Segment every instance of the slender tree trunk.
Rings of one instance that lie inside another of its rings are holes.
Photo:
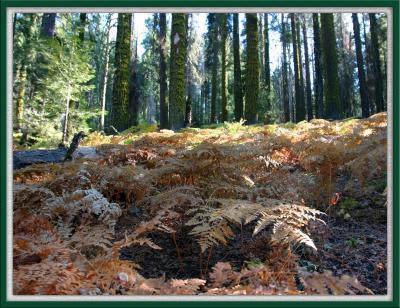
[[[167,26],[166,19],[166,13],[160,13],[160,19],[159,42],[159,55],[160,59],[159,68],[160,92],[160,128],[164,129],[168,128],[168,105],[166,100],[167,92],[167,72],[166,59],[167,55],[166,44],[166,30]]]
[[[222,83],[221,90],[221,122],[224,122],[228,120],[227,102],[226,85],[226,50],[227,28],[227,14],[221,14],[220,17],[221,39],[221,85]]]
[[[312,98],[311,91],[311,81],[309,64],[308,43],[307,36],[306,23],[306,19],[304,13],[303,15],[303,22],[302,26],[303,38],[304,47],[305,59],[305,63],[306,85],[306,101],[307,115],[307,119],[310,120],[313,118]]]
[[[170,115],[169,124],[171,129],[176,130],[180,129],[184,126],[186,102],[185,101],[185,62],[187,51],[186,52],[187,43],[186,14],[177,13],[172,15],[171,41],[170,72],[170,82],[169,99],[170,97],[169,105]]]
[[[100,126],[100,130],[104,132],[105,120],[106,102],[107,84],[108,80],[109,64],[110,42],[110,23],[108,23],[107,26],[106,41],[104,53],[104,56],[103,63],[104,61],[103,78],[101,96],[101,107]]]
[[[234,67],[234,88],[235,110],[235,121],[240,121],[241,118],[243,118],[243,91],[241,71],[240,56],[239,32],[239,27],[238,14],[234,12],[233,17],[233,45]]]
[[[70,107],[71,91],[71,87],[70,83],[68,83],[67,88],[67,94],[65,108],[65,116],[63,124],[63,128],[62,143],[66,143],[68,138],[68,134],[69,116]]]
[[[338,69],[338,63],[336,43],[336,38],[334,29],[333,14],[331,13],[321,13],[321,30],[322,46],[324,65],[325,84],[324,88],[326,109],[325,113],[328,118],[335,119],[340,119],[343,115],[343,109],[340,100]]]
[[[138,82],[137,67],[138,60],[137,49],[138,45],[137,39],[134,34],[134,15],[132,15],[131,28],[131,37],[130,42],[131,56],[129,64],[129,102],[128,106],[129,110],[129,118],[128,120],[129,126],[135,126],[139,124],[139,115],[140,111],[139,98]]]
[[[320,29],[318,17],[318,13],[313,13],[313,23],[314,45],[314,51],[315,73],[314,89],[315,93],[315,100],[316,118],[323,118],[324,114],[323,95],[323,68],[321,46]]]
[[[271,79],[270,66],[269,45],[269,30],[268,13],[264,13],[264,66],[264,79],[267,92],[267,110],[270,111],[271,107],[270,97],[271,93]]]
[[[17,93],[16,108],[16,123],[15,127],[18,131],[21,128],[21,124],[24,117],[24,105],[26,89],[27,81],[27,72],[26,67],[23,63],[17,72],[19,73],[18,78],[19,84]]]
[[[245,107],[245,112],[246,124],[253,124],[257,123],[258,119],[257,106],[258,102],[259,88],[259,67],[258,46],[257,23],[257,14],[253,13],[246,13],[246,31],[247,47],[246,72],[245,95],[246,102]]]
[[[299,120],[305,120],[306,116],[305,96],[304,89],[304,79],[303,66],[302,49],[301,45],[300,26],[300,22],[298,16],[299,15],[295,15],[296,25],[297,45],[299,66],[300,78],[300,99],[301,97],[300,106],[297,115],[299,115]],[[296,104],[296,110],[298,109]]]
[[[370,13],[369,16],[370,21],[371,43],[372,62],[373,66],[373,70],[375,82],[375,101],[377,113],[382,111],[385,110],[385,105],[383,97],[383,88],[382,77],[380,57],[379,53],[378,30],[375,13]]]
[[[129,113],[128,111],[130,94],[129,83],[129,73],[130,51],[131,18],[133,14],[126,14],[118,13],[118,23],[116,44],[115,51],[115,73],[113,89],[112,112],[112,124],[118,131],[122,131],[128,128],[129,117]]]
[[[283,55],[282,76],[282,83],[283,105],[283,116],[284,122],[289,122],[290,120],[290,111],[289,104],[290,106],[289,97],[288,76],[287,77],[288,71],[287,73],[288,67],[286,51],[287,47],[286,34],[286,23],[284,20],[284,15],[282,12],[281,16],[282,34],[281,32],[282,50]]]
[[[290,14],[291,20],[292,39],[293,53],[294,72],[295,90],[295,101],[296,111],[295,122],[299,122],[305,119],[305,107],[302,103],[304,102],[302,98],[301,83],[301,66],[299,54],[297,38],[298,38],[296,27],[295,15],[296,14],[292,13]]]
[[[357,13],[353,13],[352,15],[354,35],[355,39],[356,54],[357,60],[358,75],[359,83],[360,96],[361,100],[362,116],[365,118],[369,116],[369,100],[367,91],[367,87],[365,77],[364,65],[362,51],[360,33],[360,25],[358,19]]]

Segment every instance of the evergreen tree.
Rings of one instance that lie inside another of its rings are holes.
[[[253,13],[246,13],[246,39],[247,43],[246,50],[246,68],[245,91],[245,114],[246,124],[255,124],[257,121],[257,107],[259,91],[259,68],[258,45],[257,22],[257,14]]]
[[[299,52],[298,37],[296,26],[296,18],[294,13],[290,13],[291,23],[292,38],[293,54],[294,72],[295,92],[295,107],[296,112],[295,121],[297,122],[301,121],[305,119],[305,115],[304,96],[303,98],[301,79],[302,74],[301,60]]]
[[[170,68],[169,103],[169,125],[171,129],[176,130],[181,128],[184,126],[185,114],[185,67],[186,51],[187,39],[186,18],[185,14],[174,14],[172,16],[171,39]]]
[[[271,77],[270,66],[269,45],[269,28],[268,13],[264,13],[264,44],[265,42],[264,49],[264,77],[265,85],[267,92],[267,111],[270,107],[270,103],[271,87]]]
[[[282,12],[281,17],[281,32],[282,52],[283,56],[282,71],[282,92],[283,100],[282,98],[283,104],[283,118],[284,122],[289,122],[290,120],[289,98],[288,75],[287,77],[288,72],[287,53],[286,55],[287,44],[287,40],[286,23],[284,19],[284,15]]]
[[[122,131],[128,128],[129,116],[128,108],[129,106],[129,73],[130,51],[131,14],[118,13],[118,22],[117,35],[115,49],[115,59],[114,63],[115,69],[112,105],[112,124],[118,131]]]
[[[164,129],[168,128],[168,105],[166,100],[167,92],[167,69],[166,62],[167,58],[166,41],[166,32],[167,28],[166,15],[165,13],[160,13],[160,17],[159,24],[160,22],[159,37],[159,72],[160,94],[160,128]]]
[[[321,13],[321,32],[324,75],[325,113],[326,118],[337,119],[342,118],[343,114],[343,109],[340,100],[338,69],[338,63],[336,41],[334,26],[333,13]]]
[[[227,29],[227,14],[221,14],[219,15],[220,19],[220,24],[221,40],[220,44],[221,50],[221,85],[222,83],[221,90],[221,122],[224,122],[228,120],[227,101],[226,77],[226,51]]]
[[[323,96],[324,96],[323,91],[323,67],[321,45],[319,18],[318,13],[312,13],[313,21],[313,27],[314,49],[314,55],[315,77],[314,84],[315,102],[316,118],[323,118],[324,113]]]
[[[55,29],[56,13],[44,13],[42,17],[41,30],[41,34],[43,37],[47,37],[51,38],[54,37],[55,33]]]
[[[303,35],[304,51],[305,63],[306,85],[306,101],[307,119],[310,120],[313,118],[313,114],[311,88],[311,81],[309,63],[308,44],[307,37],[306,22],[306,18],[304,14],[303,15],[302,29]]]
[[[239,25],[238,14],[234,12],[233,17],[233,45],[234,67],[234,89],[235,111],[235,120],[238,121],[243,117],[243,88],[242,83],[240,54],[239,33]]]
[[[361,42],[360,33],[360,25],[358,19],[357,13],[353,13],[352,15],[355,43],[357,59],[358,76],[359,84],[359,88],[361,101],[362,117],[369,117],[369,100],[367,91],[367,87],[365,79],[364,63],[363,59]]]
[[[377,22],[375,13],[370,13],[369,16],[370,22],[371,42],[371,46],[372,64],[375,82],[374,84],[375,88],[375,99],[376,111],[379,112],[383,111],[385,109],[385,105],[383,95],[383,87],[381,67],[380,57],[379,53],[378,30]]]

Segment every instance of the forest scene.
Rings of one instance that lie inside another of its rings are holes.
[[[13,295],[239,295],[387,295],[387,269],[387,125],[388,93],[387,84],[387,15],[383,13],[280,13],[266,12],[252,13],[14,13],[12,26],[13,56],[13,279]]]

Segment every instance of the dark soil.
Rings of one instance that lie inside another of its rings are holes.
[[[235,270],[240,270],[244,265],[246,261],[258,259],[263,260],[268,252],[268,246],[262,234],[256,238],[252,238],[253,226],[247,226],[242,230],[236,230],[237,237],[229,242],[227,246],[218,246],[212,249],[211,256],[208,252],[201,254],[200,249],[194,238],[187,235],[188,231],[183,228],[176,235],[176,242],[179,250],[180,260],[171,234],[159,232],[147,235],[163,250],[155,250],[147,246],[131,246],[121,249],[120,259],[129,260],[143,266],[139,273],[147,278],[153,278],[163,276],[167,278],[185,279],[190,278],[206,278],[212,267],[218,262],[229,262]],[[319,249],[318,256],[302,255],[300,261],[315,265],[319,271],[330,270],[336,275],[348,274],[358,278],[361,283],[377,294],[387,294],[387,257],[386,225],[379,222],[363,222],[338,218],[327,218],[328,231],[315,240]],[[124,233],[134,229],[145,217],[123,215],[117,225],[117,239],[121,239]]]

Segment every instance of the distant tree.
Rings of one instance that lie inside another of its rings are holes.
[[[360,25],[358,19],[357,13],[353,13],[352,16],[353,23],[353,27],[355,42],[357,61],[359,88],[361,101],[362,117],[367,117],[370,115],[369,110],[369,101],[366,82],[365,78],[364,63],[363,59],[361,42],[360,33]]]
[[[79,33],[79,37],[81,42],[85,41],[84,40],[85,30],[87,19],[86,13],[80,13],[80,18]]]
[[[217,90],[218,86],[217,82],[218,68],[219,63],[218,58],[219,43],[218,38],[218,27],[217,14],[213,13],[209,13],[207,16],[207,22],[208,26],[207,35],[207,41],[208,43],[206,48],[207,58],[207,66],[210,71],[211,75],[211,88],[210,121],[212,123],[217,123]]]
[[[246,56],[246,68],[245,91],[245,114],[246,124],[255,124],[257,121],[257,106],[259,95],[259,67],[258,46],[257,23],[257,14],[253,13],[246,13],[246,39],[247,43]]]
[[[243,89],[241,71],[240,55],[239,32],[239,26],[238,13],[233,13],[233,45],[234,67],[234,89],[235,111],[235,120],[238,121],[243,117]]]
[[[323,118],[324,114],[323,95],[323,63],[321,45],[319,18],[318,13],[312,13],[313,21],[313,27],[314,49],[314,59],[315,75],[314,86],[315,98],[315,102],[316,118]]]
[[[185,14],[180,13],[172,14],[171,41],[170,65],[169,104],[169,127],[174,130],[180,129],[184,126],[185,114],[185,65],[186,53],[187,39],[186,18]]]
[[[128,14],[118,13],[118,22],[115,52],[115,59],[114,63],[115,67],[115,71],[113,88],[112,107],[112,124],[118,131],[122,131],[128,128],[129,122],[129,78],[129,65],[131,52],[130,47],[131,24],[132,14]]]
[[[324,83],[325,105],[325,115],[327,118],[336,119],[342,118],[343,114],[343,109],[340,100],[338,69],[338,63],[336,41],[333,18],[333,13],[321,13],[321,32],[324,74],[324,78],[325,84]]]
[[[375,99],[376,111],[379,112],[385,110],[385,105],[383,95],[383,85],[381,67],[380,57],[379,52],[378,31],[378,27],[376,19],[376,13],[369,13],[370,24],[371,40],[371,46],[372,64],[374,76],[375,84],[374,82],[375,88]]]

